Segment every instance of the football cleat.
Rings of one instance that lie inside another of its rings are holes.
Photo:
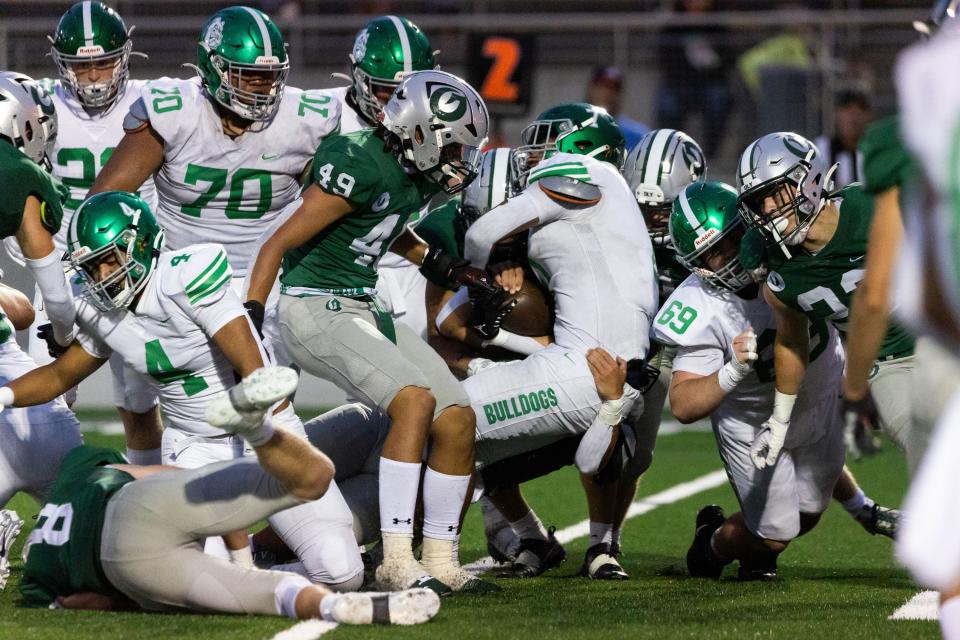
[[[899,510],[881,506],[877,503],[870,506],[865,505],[856,519],[866,531],[873,535],[881,535],[892,539],[896,537],[900,522],[901,514]]]
[[[257,369],[229,390],[216,395],[206,404],[205,415],[208,424],[243,436],[244,430],[260,428],[264,416],[270,407],[292,395],[296,389],[298,378],[297,372],[287,367],[270,366]]]
[[[752,581],[769,581],[777,579],[777,563],[776,556],[770,560],[763,562],[753,562],[741,560],[738,572],[738,580],[743,582]]]
[[[725,515],[723,509],[717,505],[706,505],[697,514],[694,540],[687,553],[686,560],[688,570],[691,576],[719,579],[725,566],[715,555],[710,547],[710,541],[713,534],[725,521]]]
[[[495,530],[485,530],[487,542],[487,549],[489,554],[497,563],[504,564],[508,564],[514,562],[519,551],[520,539],[512,529],[508,523],[504,523],[501,527]]]
[[[520,577],[534,577],[540,575],[563,562],[567,556],[565,550],[555,537],[555,527],[550,527],[548,531],[548,540],[543,540],[528,538],[520,540],[516,559],[511,566],[509,575]]]
[[[391,593],[360,592],[337,594],[330,612],[333,618],[338,622],[346,624],[385,624],[408,625],[420,624],[428,621],[436,615],[440,607],[439,594],[428,588],[415,588]]]
[[[480,579],[467,572],[457,565],[451,563],[445,566],[431,567],[431,574],[438,580],[449,587],[454,593],[486,594],[499,593],[502,589],[494,583]]]
[[[13,545],[23,526],[23,521],[15,511],[5,509],[0,511],[0,590],[2,590],[6,585],[10,572],[9,560]]]
[[[377,587],[385,591],[401,591],[407,589],[428,588],[443,597],[452,593],[451,588],[433,576],[417,561],[412,557],[405,560],[385,560],[375,569],[375,583]]]
[[[586,552],[580,574],[592,579],[617,581],[629,579],[629,575],[620,564],[617,557],[609,543],[600,543],[590,547]]]

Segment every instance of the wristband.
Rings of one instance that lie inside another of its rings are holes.
[[[792,412],[797,396],[796,394],[785,394],[776,389],[775,394],[772,418],[784,424],[789,424]]]
[[[8,406],[12,406],[15,400],[13,391],[8,386],[0,387],[0,407]]]
[[[722,390],[726,393],[730,392],[747,377],[752,369],[752,365],[749,362],[745,363],[738,363],[735,359],[726,363],[718,372],[718,383]]]
[[[625,404],[624,397],[613,400],[606,400],[601,403],[600,409],[598,415],[598,419],[602,422],[612,427],[618,425],[622,420],[623,409]]]

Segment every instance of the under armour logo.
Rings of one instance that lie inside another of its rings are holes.
[[[407,519],[403,519],[393,518],[393,525],[397,525],[402,523],[410,525],[412,524],[412,518]]]

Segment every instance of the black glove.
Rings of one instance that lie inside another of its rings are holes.
[[[247,312],[261,340],[264,338],[262,329],[265,316],[265,308],[263,304],[255,300],[248,300],[243,305]]]
[[[482,282],[468,287],[469,294],[473,309],[471,324],[480,336],[486,340],[493,339],[498,333],[503,322],[516,306],[518,302],[516,298],[510,297],[505,290],[488,282]]]
[[[868,391],[864,398],[854,401],[844,397],[842,404],[842,408],[846,431],[851,432],[856,428],[857,423],[861,423],[866,427],[870,429],[875,429],[879,428],[879,413],[870,393]]]
[[[48,354],[54,359],[59,358],[62,354],[66,352],[67,348],[59,344],[54,337],[53,327],[51,323],[47,323],[37,327],[37,336],[47,344]]]
[[[436,247],[429,247],[419,271],[429,280],[435,284],[450,289],[456,289],[458,285],[474,286],[478,283],[490,283],[490,278],[486,271],[471,266],[467,260]]]

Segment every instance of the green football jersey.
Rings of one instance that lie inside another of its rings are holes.
[[[416,175],[408,175],[381,138],[377,137],[374,129],[365,129],[351,133],[326,137],[317,150],[309,182],[328,193],[347,199],[355,209],[297,248],[284,254],[281,282],[285,292],[294,294],[316,292],[347,296],[360,296],[373,292],[377,279],[377,263],[393,241],[402,233],[407,223],[441,188]]]
[[[101,534],[108,500],[118,489],[134,480],[130,474],[104,466],[114,464],[127,464],[122,456],[114,450],[83,445],[72,450],[64,457],[56,480],[38,517],[37,522],[27,541],[29,552],[20,587],[26,606],[48,606],[57,597],[83,592],[92,592],[108,595],[119,594],[105,578],[100,563]]]
[[[771,291],[786,305],[803,313],[812,321],[823,320],[831,322],[844,336],[846,332],[852,295],[863,278],[869,230],[873,214],[872,199],[857,183],[840,190],[835,199],[840,209],[837,227],[831,240],[815,255],[799,252],[789,259],[772,255],[769,259],[769,271],[766,282]],[[891,322],[879,354],[879,358],[900,357],[913,354],[913,338],[899,325]]]
[[[458,223],[460,207],[460,198],[454,198],[430,210],[427,216],[416,226],[415,231],[421,238],[431,246],[440,248],[446,253],[458,256],[463,256],[465,228]]]
[[[63,213],[62,204],[69,196],[69,190],[11,144],[0,139],[0,173],[4,198],[0,202],[0,238],[13,236],[19,228],[28,196],[34,196],[41,202],[41,223],[53,235],[60,229]]]
[[[908,185],[918,173],[916,165],[901,139],[899,129],[899,117],[893,116],[877,121],[868,127],[858,147],[863,157],[864,188],[868,193],[875,194],[896,186]]]

